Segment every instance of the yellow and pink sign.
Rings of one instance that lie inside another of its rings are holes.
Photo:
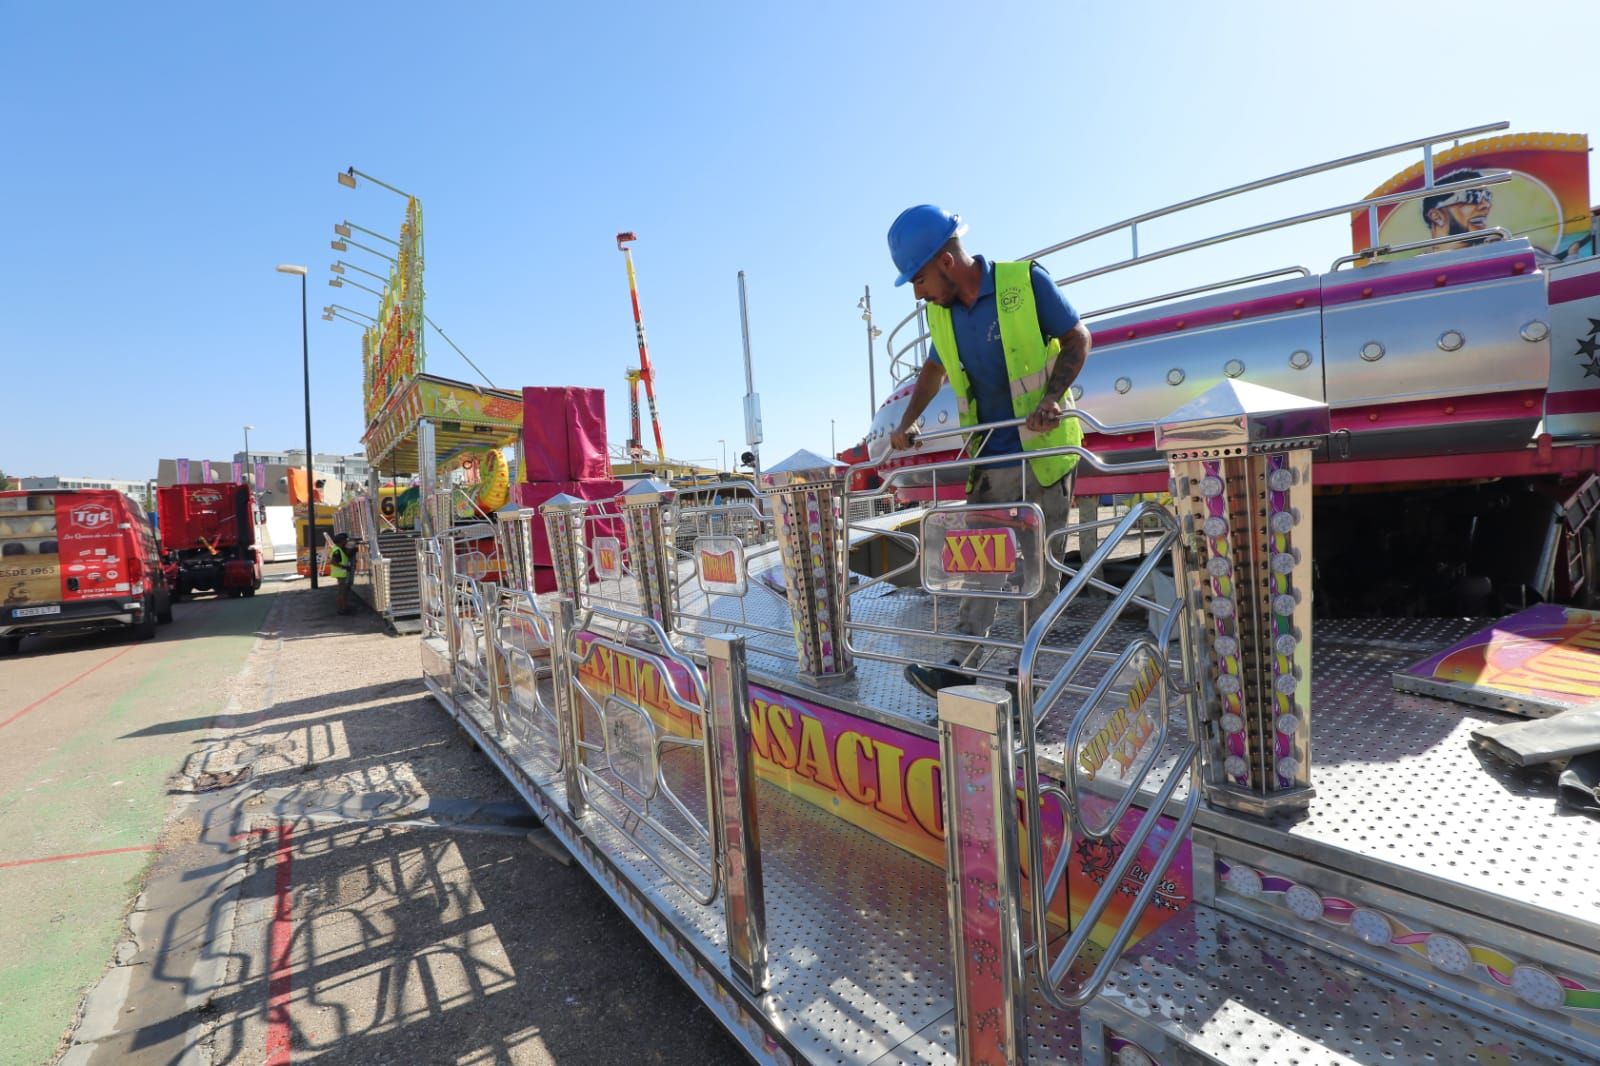
[[[1589,236],[1588,138],[1582,135],[1551,133],[1528,133],[1497,136],[1471,142],[1434,155],[1434,180],[1438,194],[1378,208],[1378,239],[1373,239],[1366,210],[1352,214],[1353,250],[1358,252],[1375,245],[1398,245],[1501,228],[1515,237],[1526,237],[1543,255],[1560,259]],[[1423,188],[1424,166],[1419,162],[1372,191],[1369,198]],[[1502,171],[1511,173],[1509,182],[1474,188],[1460,188],[1461,184]],[[1456,247],[1449,242],[1428,250]]]
[[[748,690],[752,742],[758,775],[793,795],[941,868],[945,862],[941,767],[937,741],[753,683]],[[578,681],[597,702],[616,694],[649,713],[659,731],[680,736],[699,736],[700,720],[685,713],[670,697],[668,686],[692,702],[688,679],[674,663],[668,666],[675,676],[663,678],[654,664],[597,643],[580,633]],[[1065,840],[1075,850],[1067,882],[1071,913],[1080,915],[1101,886],[1143,811],[1134,807],[1104,840],[1069,841],[1059,806],[1048,803],[1040,816],[1047,863],[1053,863]],[[1190,859],[1186,848],[1165,874],[1154,901],[1138,926],[1137,937],[1150,932],[1191,900]],[[1171,821],[1165,818],[1144,845],[1124,887],[1102,918],[1107,934],[1115,928],[1170,835]],[[1088,825],[1108,821],[1115,801],[1090,793],[1083,798]],[[1020,789],[1016,798],[1022,817]]]
[[[1016,534],[1008,527],[951,531],[946,533],[941,558],[941,566],[947,574],[1009,574],[1015,571],[1017,562]]]
[[[1511,615],[1393,676],[1395,688],[1540,718],[1600,700],[1600,612],[1545,604]]]

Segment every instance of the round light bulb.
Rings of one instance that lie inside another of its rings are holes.
[[[1244,718],[1237,713],[1229,712],[1221,716],[1220,723],[1223,731],[1230,734],[1244,731]]]
[[[1203,530],[1208,537],[1216,538],[1224,536],[1228,533],[1228,523],[1222,516],[1212,515],[1204,519]]]
[[[1248,764],[1242,756],[1230,755],[1224,761],[1224,771],[1230,777],[1237,778],[1244,777],[1248,769]]]
[[[1274,640],[1273,645],[1275,654],[1285,657],[1293,656],[1299,642],[1293,634],[1286,633],[1278,635]]]
[[[1217,679],[1216,686],[1219,693],[1226,696],[1236,694],[1242,689],[1242,682],[1238,676],[1231,674],[1223,674]]]
[[[1272,598],[1272,606],[1274,613],[1283,616],[1289,616],[1293,614],[1298,604],[1298,598],[1291,592],[1278,594]]]
[[[1298,685],[1298,679],[1292,674],[1280,674],[1274,679],[1273,687],[1276,692],[1282,695],[1290,695],[1294,693]]]
[[[1290,552],[1280,552],[1271,554],[1269,565],[1272,571],[1277,574],[1287,576],[1293,572],[1298,562],[1296,556]]]
[[[1291,468],[1281,467],[1271,471],[1268,475],[1267,480],[1269,488],[1277,492],[1287,491],[1295,482],[1296,478],[1295,473]]]
[[[1280,535],[1289,533],[1298,522],[1298,513],[1293,510],[1282,510],[1274,513],[1269,520],[1269,526],[1273,532]]]
[[[1232,565],[1226,557],[1219,555],[1213,555],[1207,560],[1206,567],[1207,571],[1212,577],[1219,578],[1228,576],[1232,571]]]
[[[1239,641],[1231,635],[1219,635],[1214,638],[1213,646],[1216,654],[1224,658],[1228,658],[1237,655],[1239,648]]]
[[[1231,618],[1235,612],[1235,604],[1231,598],[1223,596],[1215,596],[1211,602],[1211,611],[1214,617],[1222,619]]]
[[[1214,498],[1220,496],[1224,490],[1224,484],[1220,477],[1213,475],[1207,475],[1200,481],[1200,494],[1206,498]]]
[[[1276,760],[1275,768],[1278,774],[1283,777],[1292,780],[1296,778],[1300,769],[1298,761],[1289,755]]]
[[[1294,735],[1299,728],[1300,720],[1297,715],[1287,713],[1278,716],[1275,720],[1275,728],[1278,733],[1290,736]]]

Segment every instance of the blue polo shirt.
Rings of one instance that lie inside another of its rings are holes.
[[[1014,419],[1010,387],[996,309],[993,264],[980,255],[974,259],[983,271],[978,296],[971,309],[957,299],[950,312],[961,364],[968,377],[977,406],[979,421],[984,423]],[[1035,263],[1031,269],[1031,282],[1042,336],[1046,341],[1064,336],[1078,324],[1080,318],[1045,269]],[[1023,447],[1016,427],[995,431],[980,454],[993,455],[1021,453]],[[928,356],[933,362],[941,362],[936,348]]]

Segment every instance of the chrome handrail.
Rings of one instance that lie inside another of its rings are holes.
[[[1256,226],[1159,252],[1140,256],[1137,241],[1137,225],[1250,192],[1419,148],[1424,152],[1424,194],[1430,195],[1436,186],[1433,180],[1432,149],[1435,144],[1508,129],[1509,121],[1499,121],[1392,144],[1246,182],[1139,214],[1092,229],[1022,257],[1035,260],[1128,228],[1133,236],[1131,259],[1056,282],[1060,285],[1191,250],[1268,231]],[[895,339],[900,331],[923,314],[920,301],[911,312],[889,330],[885,346],[895,387],[904,383],[922,362],[904,357],[917,345],[928,339],[925,331],[896,350]],[[1344,206],[1345,212],[1365,209],[1372,211],[1389,201],[1379,196]],[[1268,228],[1279,228],[1331,215],[1318,213],[1308,216],[1297,216]],[[1482,183],[1460,183],[1461,189]],[[896,372],[902,366],[909,372],[902,375]]]
[[[1336,259],[1330,267],[1328,273],[1337,272],[1342,266],[1365,259],[1375,259],[1381,256],[1450,244],[1480,240],[1499,241],[1512,239],[1513,235],[1503,227],[1490,227],[1483,230],[1462,234],[1455,234],[1399,244],[1373,246],[1356,253]]]
[[[1310,269],[1301,265],[1293,265],[1166,293],[1156,296],[1106,307],[1083,313],[1080,318],[1086,320],[1135,308],[1208,292],[1292,274],[1302,277],[1310,276]]]

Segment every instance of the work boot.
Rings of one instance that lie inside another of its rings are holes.
[[[908,665],[904,671],[904,675],[911,684],[929,697],[936,699],[938,691],[947,687],[974,683],[976,679],[971,675],[952,668],[960,664],[955,660],[950,660],[948,667],[930,666],[919,664]]]

